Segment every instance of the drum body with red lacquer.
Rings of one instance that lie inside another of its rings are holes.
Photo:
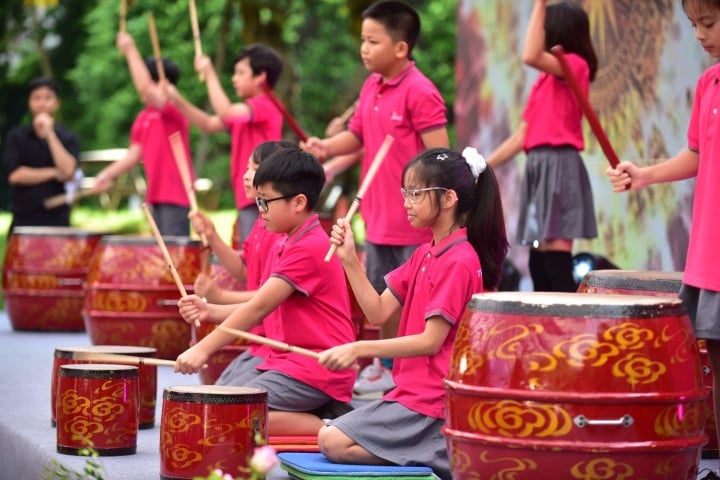
[[[58,374],[57,419],[57,452],[67,454],[80,454],[80,450],[91,447],[102,456],[128,455],[136,453],[138,425],[139,375],[138,368],[134,366],[106,364],[61,365]]]
[[[86,293],[83,313],[86,329],[93,344],[146,346],[156,348],[159,359],[174,359],[188,347],[191,339],[191,327],[182,319],[177,306],[181,294],[157,243],[152,237],[128,236],[105,236],[97,246],[91,262],[85,286]],[[185,237],[163,237],[175,268],[187,292],[192,294],[194,281],[201,269],[201,243]]]
[[[219,469],[233,477],[245,477],[256,445],[268,443],[268,423],[267,390],[254,388],[208,385],[166,387],[163,394],[160,440],[160,478],[164,480],[189,479],[208,476],[213,470]]]
[[[7,312],[13,329],[39,331],[82,331],[84,327],[82,312],[84,297],[82,286],[88,272],[91,256],[102,235],[67,227],[16,227],[9,238],[3,264],[3,293]]]
[[[79,346],[59,347],[55,348],[51,385],[51,425],[56,426],[56,413],[58,372],[61,365],[76,364],[107,363],[104,361],[93,361],[72,358],[78,354],[86,353],[95,354],[113,354],[126,355],[147,358],[157,358],[157,352],[155,348],[147,347],[100,345],[96,346]],[[155,417],[157,390],[157,365],[142,364],[137,366],[139,371],[139,429],[152,429],[155,424]]]
[[[688,316],[681,300],[660,297],[596,294],[526,292],[499,292],[474,295],[459,326],[446,385],[446,434],[454,479],[497,478],[511,471],[514,480],[534,480],[549,472],[554,480],[589,478],[695,479],[703,443],[707,391],[703,384],[699,352]]]

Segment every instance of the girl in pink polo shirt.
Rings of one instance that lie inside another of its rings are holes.
[[[597,231],[592,191],[588,175],[580,154],[584,147],[581,107],[564,78],[559,60],[548,51],[554,45],[561,45],[567,53],[566,58],[586,96],[596,73],[598,61],[591,42],[588,17],[584,10],[575,3],[563,2],[547,6],[547,0],[535,0],[525,39],[523,61],[540,71],[525,108],[519,128],[488,157],[488,162],[494,169],[524,150],[527,156],[525,176],[522,188],[517,235],[518,242],[522,245],[530,246],[529,268],[535,291],[576,291],[577,287],[572,274],[572,249],[574,238],[596,238]]]
[[[370,323],[381,324],[400,314],[399,337],[374,341],[359,341],[331,348],[321,353],[320,362],[328,368],[341,369],[351,366],[360,357],[394,357],[393,378],[397,386],[382,398],[331,421],[319,431],[320,450],[331,460],[339,463],[427,465],[441,478],[451,478],[446,443],[441,431],[444,420],[444,394],[443,381],[448,371],[452,347],[459,322],[473,293],[496,289],[501,277],[501,266],[508,248],[501,202],[494,174],[474,148],[466,148],[462,155],[450,149],[434,148],[419,154],[404,168],[401,192],[407,217],[414,228],[431,228],[434,240],[418,247],[409,260],[386,276],[388,288],[381,294],[376,293],[355,253],[353,238],[348,223],[342,220],[334,227],[331,238],[359,304]]]
[[[717,111],[720,104],[720,65],[716,64],[706,69],[697,82],[687,135],[688,146],[670,159],[645,167],[640,168],[630,162],[622,162],[606,171],[616,192],[624,192],[629,184],[631,191],[652,184],[679,180],[695,177],[695,190],[688,250],[680,295],[687,308],[697,337],[706,341],[707,353],[712,367],[716,430],[720,435],[720,302],[720,272],[717,261],[717,247],[720,243],[720,224],[717,220],[717,207],[720,203],[720,191],[717,187],[717,182],[720,177],[720,116]],[[682,5],[690,21],[698,41],[714,60],[720,59],[720,0],[683,0]],[[720,472],[708,471],[703,480],[720,479]]]

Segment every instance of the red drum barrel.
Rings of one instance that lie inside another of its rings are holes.
[[[83,313],[86,329],[93,344],[118,345],[136,345],[156,348],[159,358],[174,359],[188,347],[191,335],[190,326],[182,319],[176,304],[181,295],[171,273],[155,240],[151,237],[125,236],[105,236],[98,245],[92,258],[85,286],[86,293]],[[194,280],[200,271],[201,243],[185,237],[167,236],[164,240],[175,267],[188,293],[192,293]]]
[[[581,282],[577,292],[584,293],[607,293],[677,297],[681,287],[683,272],[647,271],[613,270],[595,270],[587,273]],[[703,458],[717,458],[719,453],[712,392],[713,382],[712,372],[705,345],[705,341],[701,339],[698,343],[703,372],[704,383],[708,391],[707,408],[708,415],[705,426],[705,433],[708,437],[708,442],[703,449]]]
[[[247,349],[247,342],[239,338],[234,343],[226,346],[211,355],[207,361],[208,368],[201,369],[199,376],[202,384],[214,384],[225,369],[235,358]],[[228,270],[221,264],[215,255],[212,255],[210,259],[210,275],[219,287],[230,290],[241,291],[245,291],[245,285],[230,274]],[[192,325],[191,327],[194,331],[194,338],[199,341],[206,336],[216,328],[216,324],[208,322],[202,322],[199,327]]]
[[[263,444],[268,442],[268,422],[267,391],[255,388],[208,385],[168,387],[164,388],[160,438],[160,480],[189,479],[208,476],[216,468],[233,477],[245,477],[258,436]]]
[[[87,274],[91,256],[102,235],[67,227],[16,227],[9,238],[3,265],[3,293],[7,312],[13,329],[18,330],[53,331],[82,331],[84,327],[82,315],[84,296],[82,286]]]
[[[114,354],[127,355],[148,358],[157,358],[157,352],[155,348],[147,347],[121,346],[73,346],[69,347],[57,347],[54,352],[51,386],[51,425],[56,426],[56,406],[58,375],[59,368],[63,365],[75,364],[106,363],[77,359],[73,358],[79,353]],[[139,429],[149,429],[154,428],[157,391],[157,366],[153,365],[142,364],[138,365],[139,373]]]
[[[703,384],[698,347],[687,313],[680,299],[645,296],[532,292],[498,292],[474,295],[461,322],[456,337],[446,387],[446,434],[453,479],[498,478],[511,475],[514,480],[545,478],[548,471],[553,480],[619,478],[695,480],[702,445],[707,441],[703,433],[707,392]]]
[[[94,364],[62,365],[59,369],[58,382],[57,433],[57,452],[65,454],[79,454],[80,450],[91,446],[102,456],[130,455],[136,453],[138,424],[138,383],[139,373],[137,367],[126,365]]]

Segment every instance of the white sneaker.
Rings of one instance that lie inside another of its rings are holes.
[[[374,359],[372,363],[366,367],[359,373],[353,389],[354,394],[354,398],[361,399],[375,399],[380,398],[388,391],[392,389],[396,386],[393,380],[391,371],[382,365],[379,359]]]

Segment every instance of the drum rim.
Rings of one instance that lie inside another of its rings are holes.
[[[48,237],[50,233],[59,234],[65,234],[65,236],[103,236],[107,235],[107,232],[87,230],[74,227],[52,226],[17,226],[13,228],[13,236],[18,235],[37,236]]]
[[[70,346],[56,347],[54,353],[54,358],[72,359],[74,353],[95,353],[114,354],[129,355],[147,357],[152,357],[157,355],[157,348],[153,347],[122,345],[88,345],[84,346]]]
[[[592,270],[583,277],[581,284],[588,287],[619,288],[630,289],[640,291],[678,293],[682,284],[682,278],[683,272],[667,271],[648,271],[626,270]],[[640,279],[638,275],[643,273],[655,275],[655,278]]]
[[[126,365],[102,363],[95,363],[91,364],[65,364],[60,366],[58,370],[58,378],[89,378],[106,379],[129,378],[139,378],[139,367],[132,365]]]
[[[267,390],[262,388],[222,385],[177,385],[165,387],[163,391],[163,400],[174,401],[185,403],[222,404],[248,404],[262,402],[266,403],[268,394]]]
[[[142,235],[124,235],[112,234],[110,235],[104,235],[99,243],[102,245],[124,245],[147,246],[157,246],[157,242],[152,236]],[[193,239],[188,236],[163,236],[164,243],[167,245],[178,246],[201,246],[201,241]]]

